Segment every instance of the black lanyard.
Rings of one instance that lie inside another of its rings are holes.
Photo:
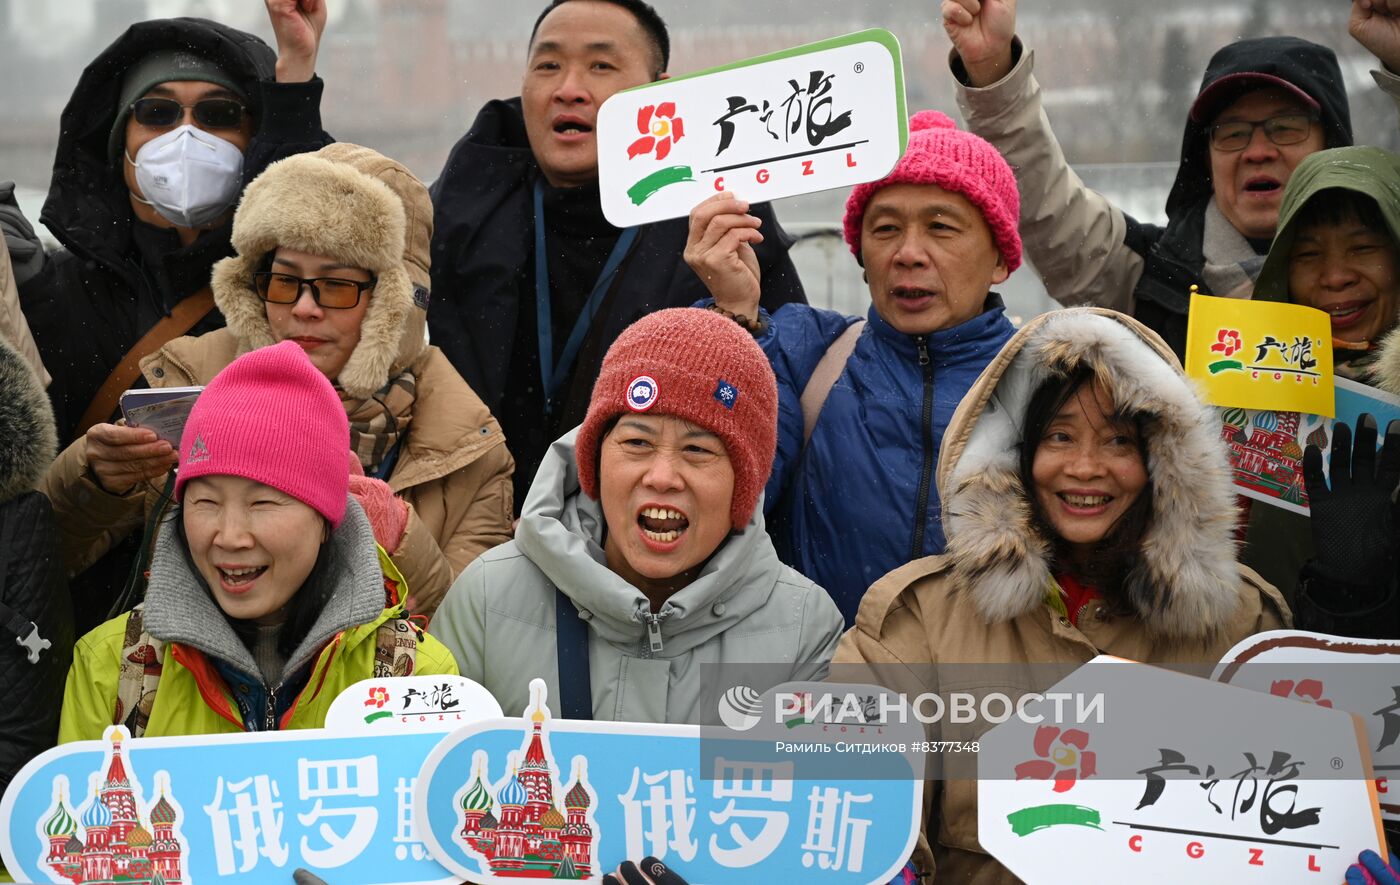
[[[619,268],[637,237],[637,226],[623,229],[606,262],[575,324],[556,366],[552,343],[551,297],[547,259],[543,201],[544,187],[542,180],[536,180],[534,187],[535,273],[538,342],[546,415],[551,412],[554,397],[569,374],[587,331]]]

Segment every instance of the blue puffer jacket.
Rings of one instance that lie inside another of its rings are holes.
[[[898,333],[871,308],[867,325],[827,399],[805,453],[800,395],[825,351],[856,318],[799,304],[786,305],[768,318],[768,331],[757,340],[771,361],[779,384],[780,406],[777,456],[765,496],[765,509],[780,557],[831,594],[850,627],[864,592],[879,577],[910,560],[944,552],[940,499],[934,480],[938,454],[947,425],[964,394],[1014,332],[999,295],[992,293],[982,314],[964,323],[923,337]]]

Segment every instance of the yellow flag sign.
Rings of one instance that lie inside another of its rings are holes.
[[[1297,412],[1333,417],[1335,406],[1330,318],[1325,312],[1300,305],[1200,295],[1192,290],[1186,345],[1186,372],[1200,383],[1210,404],[1226,407]]]

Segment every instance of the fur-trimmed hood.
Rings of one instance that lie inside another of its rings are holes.
[[[0,438],[6,442],[0,449],[0,503],[6,502],[27,491],[34,489],[46,473],[58,450],[53,411],[43,386],[31,367],[4,339],[0,338],[0,414]]]
[[[232,240],[237,254],[214,265],[211,286],[215,301],[244,352],[275,343],[264,306],[252,286],[251,277],[267,254],[280,247],[331,257],[374,274],[378,281],[361,326],[361,339],[335,383],[352,396],[366,399],[419,357],[425,350],[432,210],[426,187],[406,167],[368,148],[338,142],[311,154],[297,155],[272,164],[246,188],[234,217]]]
[[[1150,631],[1173,637],[1203,636],[1226,622],[1238,604],[1239,573],[1232,533],[1237,516],[1230,469],[1213,411],[1201,400],[1162,338],[1130,317],[1097,307],[1051,311],[1029,322],[1006,345],[962,401],[944,438],[938,468],[948,558],[958,582],[972,593],[978,611],[991,623],[1009,621],[1043,606],[1050,579],[1050,543],[1033,526],[1031,505],[1019,477],[1019,451],[1025,414],[1032,394],[1047,377],[1067,374],[1084,364],[1092,367],[1120,409],[1152,416],[1146,447],[1154,492],[1152,514],[1138,561],[1125,580],[1126,599]]]

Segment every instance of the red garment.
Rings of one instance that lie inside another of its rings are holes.
[[[1102,594],[1095,588],[1082,583],[1072,575],[1067,573],[1056,574],[1055,578],[1061,590],[1062,598],[1065,604],[1066,614],[1071,624],[1077,626],[1079,616],[1085,605],[1090,602],[1101,598]]]

